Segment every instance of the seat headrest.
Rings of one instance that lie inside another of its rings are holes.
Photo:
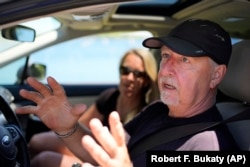
[[[249,103],[250,101],[250,40],[244,40],[240,42],[235,44],[234,44],[232,49],[232,53],[228,66],[227,72],[222,82],[219,86],[219,89],[225,94],[236,99]]]

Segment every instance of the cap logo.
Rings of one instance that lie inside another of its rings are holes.
[[[196,50],[195,53],[200,54],[205,52],[202,50]]]
[[[221,36],[219,34],[215,34],[215,37],[220,38],[221,41],[225,42],[225,39]]]

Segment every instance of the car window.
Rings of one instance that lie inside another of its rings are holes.
[[[118,66],[121,56],[128,50],[134,48],[144,48],[142,45],[142,40],[153,35],[146,31],[137,31],[135,32],[119,32],[105,33],[87,36],[68,41],[46,48],[30,54],[29,64],[37,63],[46,65],[46,76],[53,76],[62,84],[117,84],[119,80]],[[25,61],[24,59],[21,59],[0,69],[0,74],[2,79],[0,82],[3,84],[8,84],[15,83],[17,79],[17,62],[20,68]],[[45,83],[46,79],[40,80]]]
[[[2,85],[6,84],[7,85],[11,85],[16,83],[18,79],[18,75],[20,67],[22,67],[25,63],[26,59],[24,58],[20,58],[22,59],[19,59],[0,68],[0,74],[1,78],[0,83]]]
[[[153,36],[149,31],[135,31],[133,32],[120,32],[104,33],[82,37],[61,43],[38,51],[31,54],[30,53],[29,64],[38,63],[46,65],[46,76],[41,82],[46,83],[45,78],[48,76],[53,76],[62,84],[117,84],[119,80],[118,66],[120,59],[127,50],[133,48],[144,48],[141,43],[145,38]],[[0,68],[0,73],[1,79],[0,84],[5,85],[14,84],[17,82],[21,67],[25,64],[26,58],[22,58]],[[233,44],[241,41],[241,39],[233,38],[231,39]]]
[[[233,45],[243,40],[239,38],[231,38],[231,41]]]

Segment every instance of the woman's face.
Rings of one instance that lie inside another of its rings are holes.
[[[138,97],[142,92],[142,88],[146,86],[147,84],[147,79],[145,70],[144,65],[142,59],[138,56],[134,54],[131,53],[126,56],[126,57],[120,68],[120,83],[119,88],[120,92],[123,96],[132,97]]]

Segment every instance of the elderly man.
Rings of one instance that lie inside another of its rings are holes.
[[[161,101],[157,101],[153,103],[146,108],[135,118],[123,127],[119,120],[119,115],[115,112],[111,113],[110,118],[110,131],[105,127],[103,127],[99,120],[93,119],[90,123],[90,129],[92,133],[84,127],[80,127],[76,122],[85,109],[85,105],[72,106],[67,99],[63,89],[53,78],[49,77],[48,82],[50,89],[32,78],[27,79],[30,86],[39,92],[29,92],[26,90],[21,90],[20,95],[25,98],[35,102],[38,106],[25,106],[17,109],[17,113],[32,113],[38,115],[44,123],[56,133],[68,146],[71,150],[85,162],[87,161],[93,164],[97,162],[101,166],[111,167],[124,166],[146,166],[146,156],[144,151],[140,156],[130,157],[129,152],[134,147],[144,138],[160,130],[188,124],[204,122],[216,122],[222,119],[215,105],[216,99],[217,87],[225,75],[232,48],[230,38],[226,31],[217,24],[207,20],[194,20],[185,21],[176,27],[165,37],[153,38],[149,38],[143,41],[143,45],[148,48],[161,49],[161,61],[158,79]],[[152,150],[231,150],[236,148],[234,141],[225,126],[204,131],[162,144],[153,147]],[[83,147],[79,147],[82,139]],[[89,136],[90,134],[94,136],[96,140]],[[92,166],[86,163],[82,166]]]

